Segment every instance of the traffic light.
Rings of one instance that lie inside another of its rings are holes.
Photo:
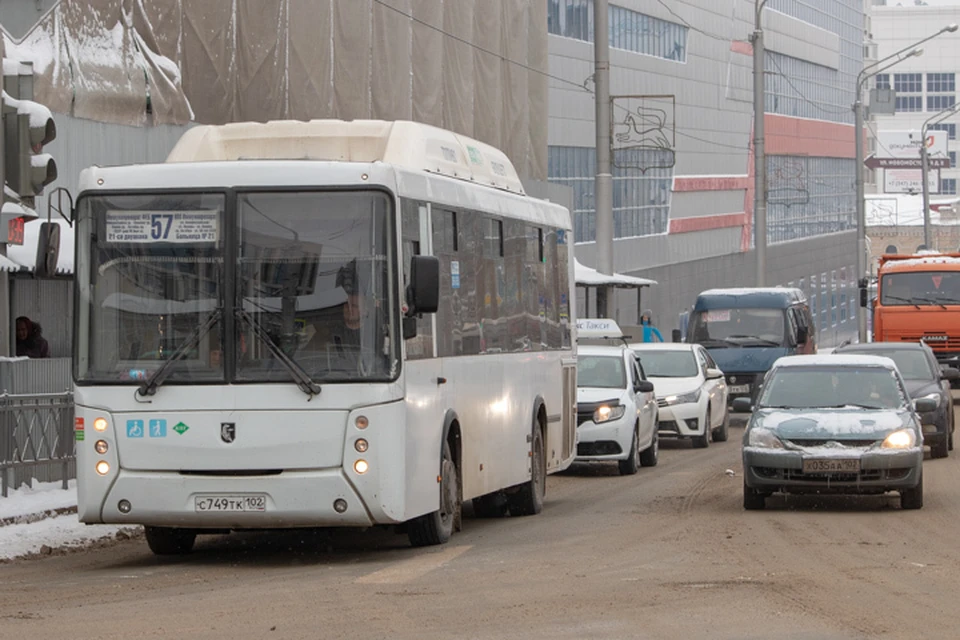
[[[45,186],[57,179],[57,167],[52,157],[42,149],[56,138],[56,126],[49,108],[33,101],[33,82],[32,63],[22,63],[16,64],[5,64],[3,80],[4,168],[4,181],[7,187],[18,196],[21,205],[31,209],[35,207],[34,198],[42,193]],[[8,199],[9,194],[5,194],[4,200]]]

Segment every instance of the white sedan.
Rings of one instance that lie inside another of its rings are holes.
[[[674,343],[640,343],[631,345],[647,379],[654,383],[659,409],[659,435],[691,439],[695,448],[706,448],[711,439],[715,442],[728,440],[729,414],[727,403],[728,390],[723,373],[704,348],[697,344]]]

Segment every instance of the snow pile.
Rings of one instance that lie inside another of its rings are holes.
[[[77,499],[76,480],[69,480],[68,489],[64,490],[61,482],[34,482],[32,488],[26,485],[16,490],[8,491],[8,496],[4,498],[0,497],[0,522],[6,522],[20,517],[43,513],[49,511],[76,507]]]
[[[45,555],[58,554],[73,549],[77,549],[118,539],[127,539],[138,534],[139,528],[124,527],[113,525],[86,525],[80,523],[75,512],[77,503],[76,480],[70,480],[66,491],[60,482],[34,483],[32,488],[27,486],[8,492],[8,497],[0,499],[0,562],[32,554]]]

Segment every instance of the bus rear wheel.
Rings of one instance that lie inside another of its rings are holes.
[[[144,526],[145,535],[148,546],[155,555],[183,555],[191,552],[195,543],[197,533],[190,530],[166,527]]]
[[[460,520],[461,500],[462,495],[460,475],[449,442],[444,441],[442,448],[442,455],[440,481],[440,504],[438,510],[418,517],[409,522],[407,533],[411,546],[418,547],[442,544],[448,542]]]
[[[519,516],[534,515],[540,513],[544,502],[546,478],[546,456],[541,422],[537,420],[534,426],[531,445],[531,477],[529,481],[521,485],[516,492],[508,495],[509,511],[512,516]]]

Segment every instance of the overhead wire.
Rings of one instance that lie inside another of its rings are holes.
[[[563,77],[557,76],[517,61],[483,47],[434,25],[382,0],[372,0],[377,4],[398,14],[416,23],[426,27],[454,40],[499,59],[504,62],[511,64],[553,80],[585,91],[594,96],[595,92],[587,87],[585,82],[581,84]],[[687,138],[718,147],[742,150],[748,150],[750,146],[732,145],[713,141],[675,130],[676,134]],[[622,110],[627,113],[633,113],[629,109],[614,103],[614,107]],[[729,41],[728,37],[723,39]]]

